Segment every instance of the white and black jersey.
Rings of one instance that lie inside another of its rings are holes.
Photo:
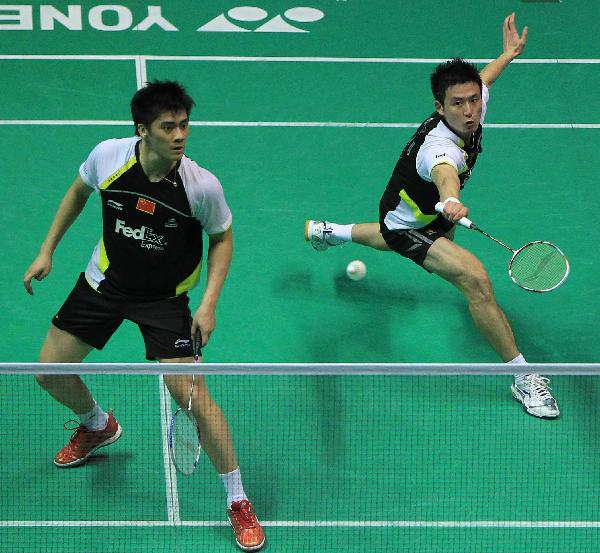
[[[223,232],[231,226],[232,216],[219,181],[214,175],[185,156],[167,177],[159,182],[150,182],[139,163],[139,137],[123,139],[111,139],[98,144],[80,168],[80,175],[84,182],[100,194],[102,203],[103,232],[85,271],[86,279],[93,288],[106,295],[144,301],[162,299],[180,295],[196,285],[200,275],[202,255],[202,231],[212,234]]]
[[[482,150],[482,124],[485,116],[489,92],[485,84],[482,89],[482,111],[480,126],[473,134],[470,141],[466,143],[450,129],[443,117],[436,112],[423,122],[405,147],[398,161],[380,202],[380,226],[389,230],[411,229],[424,227],[433,221],[438,215],[435,210],[435,205],[439,200],[439,192],[431,178],[431,173],[434,167],[443,163],[449,164],[457,170],[462,188],[469,177],[479,154]]]

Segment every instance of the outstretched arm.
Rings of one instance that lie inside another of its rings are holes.
[[[41,280],[47,276],[50,272],[52,267],[52,256],[64,234],[80,214],[88,199],[93,190],[85,184],[80,176],[77,176],[65,195],[57,211],[52,224],[49,230],[37,256],[25,273],[24,278],[24,284],[25,288],[30,295],[33,295],[33,290],[31,284],[32,279]]]
[[[451,222],[456,223],[459,219],[468,215],[468,208],[459,200],[460,192],[460,181],[456,168],[446,163],[435,165],[431,172],[431,177],[433,182],[438,189],[441,202],[445,204],[442,216]],[[447,200],[451,198],[454,200]]]
[[[501,55],[486,66],[480,73],[481,78],[483,83],[488,87],[492,85],[508,65],[512,61],[521,54],[524,49],[527,39],[528,31],[528,27],[524,27],[521,35],[519,35],[515,22],[515,14],[513,13],[506,17],[503,23],[503,51]]]

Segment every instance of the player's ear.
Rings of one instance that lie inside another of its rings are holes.
[[[438,100],[435,100],[434,105],[435,105],[435,109],[437,113],[443,116],[444,115],[444,111],[443,106]]]
[[[137,129],[138,135],[144,138],[146,137],[148,133],[147,129],[145,125],[141,123],[138,123],[137,125]]]

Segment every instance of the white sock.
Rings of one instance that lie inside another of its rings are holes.
[[[351,235],[354,224],[342,225],[334,223],[330,223],[332,230],[332,234],[338,243],[349,242],[353,241]]]
[[[227,506],[230,507],[232,503],[248,499],[244,491],[239,467],[228,473],[219,475],[225,488],[227,495]]]
[[[515,358],[507,363],[509,364],[520,365],[526,365],[527,362],[522,354],[520,354]],[[514,374],[514,381],[517,386],[523,385],[526,374]]]
[[[93,431],[98,430],[104,429],[106,427],[108,420],[108,415],[95,401],[93,409],[86,413],[77,414],[80,424]]]

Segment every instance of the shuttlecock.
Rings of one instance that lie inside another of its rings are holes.
[[[346,272],[347,276],[352,280],[356,281],[361,280],[366,276],[367,270],[365,263],[359,260],[353,260],[347,265]]]

